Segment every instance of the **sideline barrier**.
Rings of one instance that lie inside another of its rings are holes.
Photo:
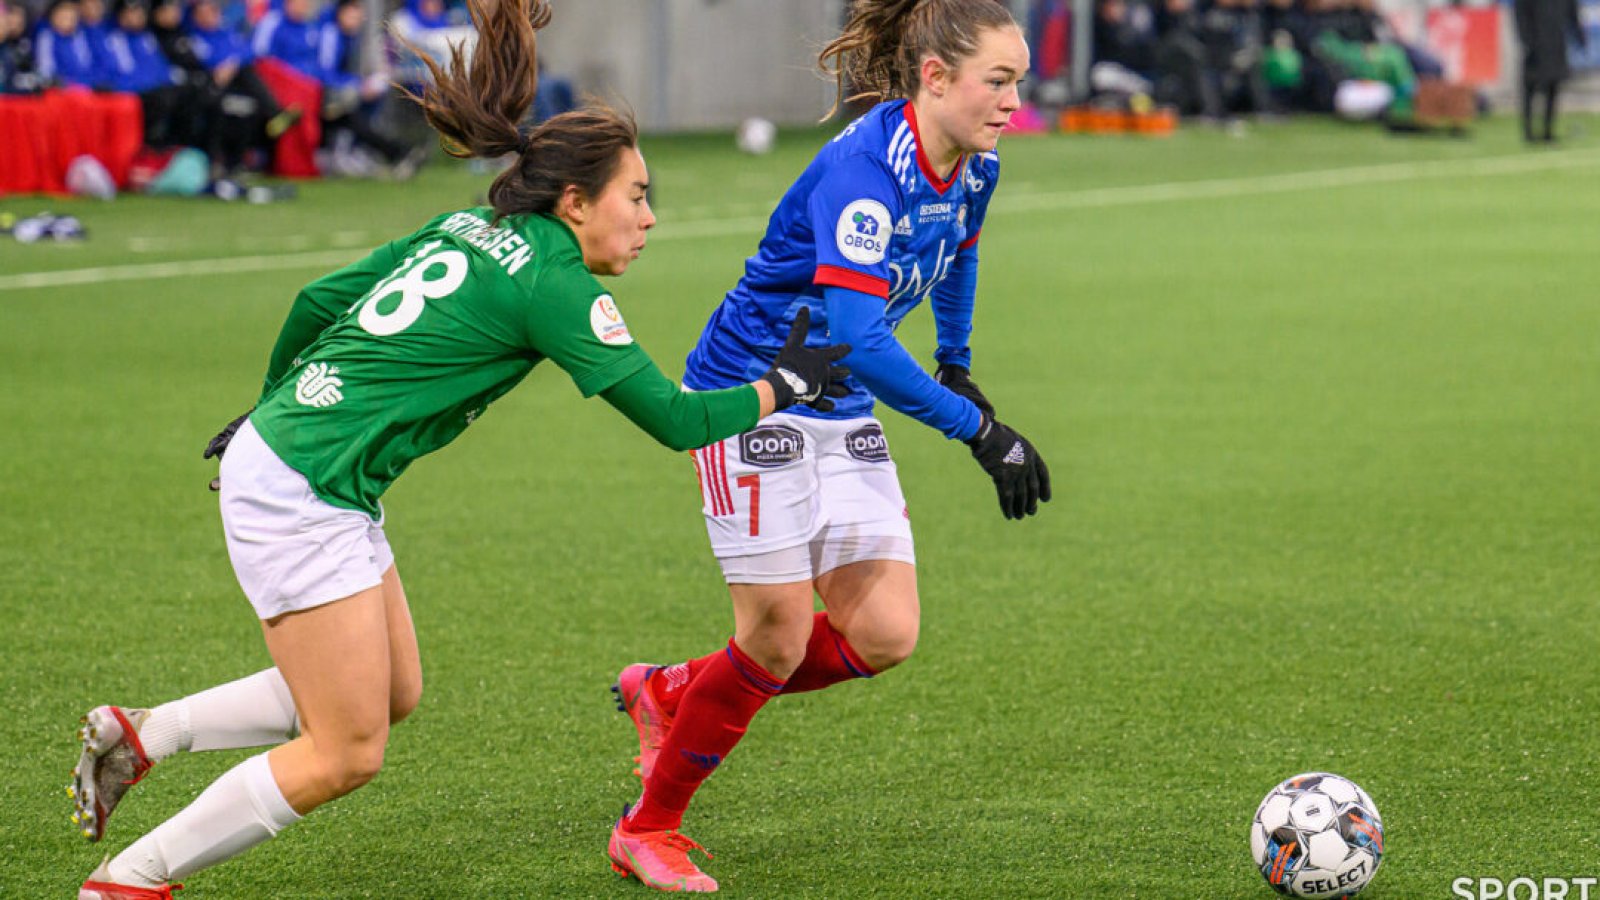
[[[130,167],[143,142],[142,106],[137,95],[124,93],[97,93],[82,89],[57,89],[33,96],[0,96],[0,168],[0,195],[19,193],[67,194],[65,175],[72,160],[82,154],[93,156],[106,168],[120,188],[126,187]]]

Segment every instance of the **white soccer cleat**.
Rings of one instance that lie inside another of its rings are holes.
[[[146,709],[125,709],[114,706],[99,706],[82,718],[83,725],[79,733],[82,749],[79,761],[72,774],[73,781],[66,790],[76,806],[71,820],[85,838],[93,842],[103,839],[107,820],[129,788],[143,778],[152,766],[138,737],[138,730],[151,713]]]

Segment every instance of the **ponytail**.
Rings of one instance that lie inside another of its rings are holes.
[[[841,34],[823,48],[817,60],[820,69],[835,80],[837,91],[830,117],[845,103],[866,100],[874,102],[913,97],[920,86],[921,60],[931,53],[953,66],[976,51],[981,33],[992,28],[1016,27],[1016,22],[1000,0],[855,0],[848,20]],[[846,97],[847,83],[857,92]]]
[[[547,0],[468,0],[468,9],[479,36],[469,66],[459,45],[452,46],[447,66],[442,66],[402,36],[401,42],[427,65],[432,82],[420,96],[402,87],[405,94],[420,105],[429,124],[442,135],[445,152],[458,158],[481,157],[490,158],[519,151],[522,143],[517,126],[534,100],[537,86],[536,31],[549,23],[551,12]]]
[[[552,18],[548,0],[466,0],[479,37],[468,65],[459,46],[453,47],[447,64],[442,66],[402,37],[401,41],[427,65],[433,81],[420,96],[403,88],[406,95],[421,106],[428,123],[440,134],[445,152],[458,158],[496,158],[514,153],[517,158],[492,184],[487,195],[497,218],[526,213],[553,214],[567,187],[576,186],[586,197],[597,197],[617,170],[622,150],[638,146],[637,126],[631,116],[599,103],[553,117],[524,134],[519,126],[534,101],[537,84],[537,33]]]

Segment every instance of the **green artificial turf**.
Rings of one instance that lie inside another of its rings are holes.
[[[1320,769],[1352,777],[1376,799],[1388,830],[1385,864],[1364,898],[1446,897],[1456,876],[1597,875],[1600,543],[1600,253],[1600,142],[1581,136],[1554,150],[1524,150],[1509,120],[1487,120],[1470,139],[1389,137],[1374,129],[1307,121],[1230,133],[1190,129],[1169,140],[1007,137],[1004,178],[984,232],[973,373],[1007,420],[1032,438],[1052,465],[1056,499],[1034,520],[1007,523],[967,449],[882,409],[917,533],[924,626],[918,653],[881,679],[775,701],[696,801],[684,829],[718,854],[707,870],[735,897],[1272,897],[1249,861],[1247,825],[1261,796],[1285,776]],[[72,211],[90,230],[83,246],[0,244],[0,711],[0,896],[68,896],[101,857],[67,823],[76,718],[95,704],[153,705],[269,665],[253,616],[231,577],[201,447],[254,398],[276,330],[297,288],[335,263],[481,196],[489,175],[437,164],[411,184],[305,183],[296,201],[265,206],[136,197],[102,205],[9,197],[0,212]],[[634,798],[632,730],[605,690],[622,665],[705,654],[727,638],[732,618],[701,524],[693,468],[544,366],[450,448],[416,465],[387,497],[388,527],[417,621],[428,688],[416,716],[396,730],[380,777],[245,857],[191,878],[183,898],[646,896],[608,871],[604,840],[623,803]],[[764,215],[827,134],[786,131],[772,157],[737,156],[728,137],[646,138],[660,228],[615,295],[634,333],[671,374],[756,244]],[[160,765],[116,814],[104,849],[114,851],[169,816],[247,751],[178,757]],[[253,270],[152,278],[151,264],[242,257]],[[932,316],[917,311],[899,338],[928,361]],[[108,267],[73,284],[21,288],[25,275]]]

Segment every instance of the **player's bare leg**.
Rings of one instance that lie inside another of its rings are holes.
[[[314,808],[368,782],[381,766],[391,718],[408,715],[420,697],[421,679],[410,619],[398,578],[391,567],[379,585],[338,601],[262,622],[268,648],[288,685],[303,722],[302,735],[233,769],[211,785],[195,802],[102,866],[80,891],[80,900],[102,900],[138,896],[122,889],[165,890],[169,882],[230,858],[266,840]]]
[[[103,838],[108,819],[124,796],[159,761],[176,753],[276,746],[294,738],[300,731],[300,720],[288,687],[280,671],[274,667],[150,709],[101,706],[85,715],[80,733],[83,748],[67,792],[74,801],[73,824],[92,842]],[[391,654],[390,724],[404,719],[416,706],[421,694],[421,671],[417,644],[403,586],[393,565],[382,575]]]
[[[413,622],[404,588],[395,566],[391,565],[381,576],[389,643],[390,677],[389,721],[392,726],[407,718],[420,703],[423,689],[423,679],[419,650]]]
[[[899,560],[865,560],[844,565],[824,573],[816,579],[817,592],[823,601],[831,626],[844,636],[851,648],[877,673],[906,661],[915,648],[920,629],[920,604],[914,565]]]
[[[811,632],[813,615],[813,587],[811,581],[783,584],[729,584],[729,589],[735,616],[735,642],[743,652],[780,679],[786,679],[803,661]]]
[[[413,627],[399,579],[392,566],[379,586],[338,602],[262,623],[268,649],[288,683],[303,721],[304,734],[267,754],[275,777],[286,800],[301,815],[368,782],[381,767],[391,719],[405,718],[420,699],[421,675]],[[405,683],[396,691],[397,672]]]

